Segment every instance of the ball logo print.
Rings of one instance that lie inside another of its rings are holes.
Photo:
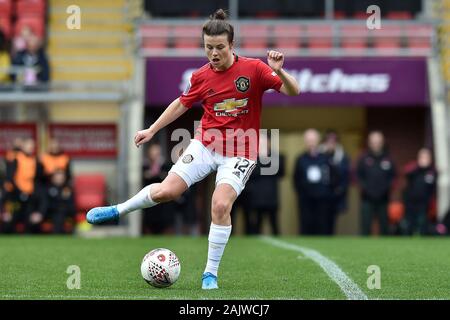
[[[184,156],[182,160],[183,163],[188,164],[192,162],[194,158],[193,157],[191,154],[188,154]]]
[[[178,257],[171,250],[164,248],[157,248],[146,254],[141,263],[141,274],[145,281],[152,286],[158,288],[164,288],[173,285],[178,279],[181,270],[181,266]]]

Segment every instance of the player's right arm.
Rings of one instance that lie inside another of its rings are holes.
[[[137,147],[147,142],[160,130],[178,118],[188,110],[181,102],[179,97],[170,104],[156,121],[148,128],[137,132],[134,138],[134,141]]]

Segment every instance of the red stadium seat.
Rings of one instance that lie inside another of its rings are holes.
[[[0,19],[3,18],[8,18],[8,20],[11,16],[12,10],[12,0],[0,0]]]
[[[20,0],[16,2],[16,10],[15,10],[17,17],[34,16],[38,16],[42,18],[45,16],[46,6],[45,0]]]
[[[267,10],[263,10],[265,11],[260,11],[256,12],[255,17],[258,18],[275,18],[279,17],[279,12],[275,11]]]
[[[307,41],[307,45],[310,50],[314,50],[319,49],[319,50],[332,48],[333,44],[333,30],[332,26],[328,25],[308,25],[306,28]]]
[[[142,26],[140,30],[142,35],[142,47],[149,49],[164,49],[168,47],[168,41],[170,33],[170,27],[167,25],[160,25],[156,26]]]
[[[403,32],[402,27],[398,25],[382,25],[381,29],[373,30],[371,34],[373,46],[378,53],[385,54],[395,54],[399,52],[402,46]]]
[[[334,19],[344,19],[346,18],[346,14],[345,11],[337,10],[334,13]]]
[[[106,202],[106,183],[104,175],[94,174],[83,174],[75,177],[74,183],[75,203],[77,212],[82,211],[86,211],[94,207],[100,206],[104,206]]]
[[[241,47],[247,49],[262,49],[268,47],[269,27],[265,25],[241,25],[239,32],[241,40]]]
[[[363,54],[367,49],[367,39],[365,38],[343,38],[341,42],[341,47],[343,51],[348,53],[355,54]]]
[[[388,54],[396,54],[400,52],[401,48],[399,41],[396,39],[380,39],[375,41],[373,46],[377,53],[385,55]]]
[[[410,50],[414,50],[423,51],[431,50],[432,45],[433,27],[430,25],[410,25],[412,26],[407,26],[404,32],[406,37],[407,46]]]
[[[181,26],[175,26],[173,30],[174,40],[174,48],[189,48],[196,49],[201,47],[201,28],[198,26],[185,26],[179,25]]]
[[[412,15],[410,12],[406,11],[390,11],[392,12],[388,12],[386,16],[388,19],[401,20],[409,20],[413,19]]]
[[[32,29],[33,33],[37,35],[38,37],[43,38],[45,34],[45,23],[43,19],[38,17],[34,17],[28,16],[30,17],[24,17],[19,19],[16,23],[14,27],[14,35],[19,35],[23,27],[28,26]]]
[[[300,48],[302,44],[302,39],[303,27],[299,25],[276,25],[273,30],[273,34],[274,44],[275,48],[286,48],[291,49]]]
[[[12,28],[11,23],[9,18],[0,17],[0,29],[3,33],[6,38],[9,39],[11,38],[12,32]]]
[[[371,15],[369,14],[364,11],[358,11],[354,13],[353,16],[354,19],[361,19],[365,20]]]

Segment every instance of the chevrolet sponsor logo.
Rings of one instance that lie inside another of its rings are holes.
[[[220,111],[231,112],[243,107],[247,105],[248,99],[248,98],[236,100],[237,99],[234,98],[230,99],[226,99],[222,102],[214,104],[214,111]]]

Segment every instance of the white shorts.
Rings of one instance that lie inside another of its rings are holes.
[[[216,180],[216,186],[223,183],[231,185],[238,195],[242,192],[255,166],[255,161],[250,160],[242,157],[226,157],[206,148],[200,141],[192,138],[191,142],[184,152],[172,167],[169,172],[175,173],[183,179],[189,187],[207,176],[213,171],[217,171]]]

